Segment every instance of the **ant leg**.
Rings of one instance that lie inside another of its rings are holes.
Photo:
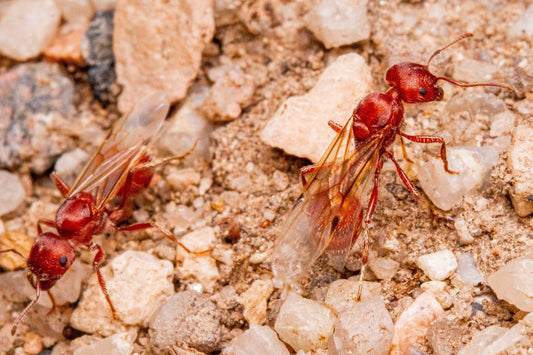
[[[36,298],[30,302],[30,303],[19,315],[16,319],[11,329],[11,335],[13,336],[15,333],[19,323],[25,316],[28,312],[38,301],[40,297],[41,293],[41,287],[39,282],[37,282],[35,288],[36,286]]]
[[[444,170],[450,174],[459,174],[458,172],[450,170],[448,166],[448,161],[446,153],[446,144],[443,138],[438,136],[424,135],[413,135],[415,136],[405,134],[399,131],[400,136],[405,138],[416,143],[421,143],[425,144],[434,143],[440,143],[441,145],[440,153],[440,157],[443,161]]]
[[[414,161],[410,159],[407,153],[407,152],[404,140],[402,136],[400,134],[399,137],[401,145],[402,152],[405,160],[409,163],[413,164],[414,162]]]
[[[52,293],[48,290],[47,289],[47,293],[50,299],[52,304],[52,308],[51,309],[48,313],[49,314],[53,313],[56,310],[57,306],[55,299],[55,298]]]
[[[50,176],[51,178],[54,182],[57,188],[61,193],[64,198],[66,198],[70,192],[70,188],[58,174],[54,172],[52,172]]]
[[[337,133],[338,133],[342,130],[343,126],[331,120],[329,122],[328,120],[328,125]]]
[[[311,165],[305,166],[300,169],[301,178],[302,182],[302,185],[305,187],[307,183],[305,176],[306,175],[315,171],[316,169],[316,165],[312,164],[314,165]]]
[[[103,293],[112,313],[114,319],[119,320],[118,315],[117,317],[116,311],[111,301],[106,285],[105,281],[100,271],[99,265],[103,259],[104,253],[101,247],[97,243],[92,242],[87,248],[92,251],[97,250],[96,254],[93,261],[93,267],[96,273],[99,285],[101,289],[102,293]]]
[[[394,163],[398,174],[406,187],[411,193],[413,197],[418,198],[419,194],[415,186],[400,166],[391,152],[386,151],[384,154]]]
[[[369,239],[367,229],[368,225],[371,221],[372,216],[375,209],[376,204],[378,196],[378,189],[379,175],[381,171],[383,164],[383,159],[380,157],[378,161],[376,169],[374,175],[374,183],[367,208],[364,220],[363,239],[363,246],[362,265],[360,273],[359,285],[357,293],[357,301],[361,301],[363,287],[364,275],[366,270],[366,266],[368,262],[369,248]]]
[[[42,229],[41,224],[54,228],[57,228],[56,222],[52,220],[48,219],[39,219],[37,223],[37,228],[38,234],[40,234],[42,233]]]

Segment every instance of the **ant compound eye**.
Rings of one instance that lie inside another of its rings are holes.
[[[64,267],[67,263],[68,260],[66,256],[64,255],[60,257],[59,261],[61,266]]]
[[[419,93],[423,96],[426,96],[427,92],[427,91],[424,87],[420,87],[419,89]]]

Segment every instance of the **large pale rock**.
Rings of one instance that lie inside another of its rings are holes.
[[[267,326],[251,325],[250,328],[243,333],[233,339],[229,346],[223,351],[222,355],[247,355],[251,354],[258,355],[289,355],[289,352],[284,344],[279,339],[276,334],[271,328]]]
[[[290,292],[281,308],[275,323],[274,328],[282,340],[288,344],[296,351],[301,350],[305,351],[316,350],[320,348],[326,348],[328,340],[332,333],[336,317],[331,310],[319,302],[304,298],[293,292]]]
[[[118,333],[104,339],[95,342],[89,345],[83,346],[78,348],[74,351],[74,355],[90,355],[94,354],[103,355],[130,355],[134,349],[134,343],[137,336],[137,330],[131,330],[127,332]]]
[[[0,216],[4,215],[17,209],[24,199],[25,195],[25,192],[21,182],[18,176],[9,172],[10,171],[0,170]]]
[[[128,111],[136,100],[145,95],[147,91],[157,89],[165,91],[172,102],[176,102],[185,96],[188,88],[198,72],[204,47],[211,39],[214,33],[214,20],[211,0],[117,0],[114,19],[113,50],[115,55],[117,79],[119,84],[123,85],[123,91],[119,99],[119,109],[123,112]]]
[[[318,4],[311,9],[305,18],[306,27],[310,29],[319,40],[328,48],[351,44],[363,40],[368,39],[370,34],[370,26],[367,15],[367,8],[368,0],[321,0]]]
[[[394,328],[393,345],[390,354],[393,355],[405,354],[410,346],[422,338],[423,338],[432,322],[438,319],[444,315],[444,311],[435,297],[430,292],[425,292],[418,296],[415,300],[408,308],[404,310],[397,320]]]
[[[261,139],[266,143],[274,147],[280,148],[290,154],[307,158],[314,162],[318,161],[336,134],[328,125],[328,121],[332,120],[340,124],[344,124],[361,99],[371,91],[371,76],[369,68],[362,57],[354,53],[341,56],[323,72],[316,85],[306,95],[291,97],[284,102],[267,124],[261,133]]]
[[[56,6],[53,0],[15,0],[6,6],[5,10],[0,16],[0,53],[17,60],[23,61],[39,55],[48,45],[54,37],[58,29],[61,18],[61,12]]]
[[[166,260],[160,260],[147,253],[135,251],[126,251],[101,270],[106,282],[108,291],[120,321],[113,320],[111,312],[94,274],[89,281],[88,289],[84,293],[78,306],[72,314],[71,321],[71,326],[88,333],[97,333],[108,336],[118,331],[125,331],[128,325],[147,326],[150,317],[154,312],[168,297],[174,293],[173,278],[173,264]]]
[[[520,309],[527,312],[533,312],[533,259],[515,259],[510,262],[494,273],[487,277],[488,284],[493,290],[499,298],[513,304]]]
[[[516,213],[520,216],[526,216],[533,212],[533,156],[531,153],[533,150],[533,124],[528,122],[518,125],[515,130],[512,144],[508,149],[507,169],[511,175],[512,179],[512,184],[510,196]]]

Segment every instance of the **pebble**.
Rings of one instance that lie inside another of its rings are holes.
[[[468,228],[468,226],[465,220],[460,217],[457,217],[454,222],[454,226],[458,234],[460,242],[463,244],[470,244],[474,242],[474,238],[470,232]]]
[[[292,347],[295,351],[302,350],[306,351],[315,350],[321,348],[326,349],[328,341],[333,332],[335,319],[336,318],[332,311],[321,303],[317,301],[306,299],[291,291],[282,305],[278,316],[275,322],[274,328],[281,339]]]
[[[205,118],[201,112],[201,108],[205,100],[209,94],[209,89],[204,86],[196,86],[184,101],[180,109],[168,119],[162,135],[156,144],[160,149],[173,155],[180,156],[188,152],[196,141],[196,148],[184,159],[184,165],[190,165],[196,161],[203,161],[208,162],[211,160],[210,145],[210,140],[209,136],[213,129],[213,127],[207,118]]]
[[[243,316],[250,325],[256,324],[260,325],[265,323],[267,314],[267,302],[274,289],[273,284],[271,280],[255,280],[249,288],[239,296],[239,303],[244,307]]]
[[[26,332],[24,335],[24,343],[23,347],[24,353],[26,355],[36,355],[40,353],[43,349],[43,344],[42,337],[39,335],[35,333],[31,332]]]
[[[172,263],[166,260],[160,260],[145,252],[133,251],[127,251],[112,260],[109,264],[102,269],[102,274],[105,279],[110,297],[115,307],[120,321],[113,320],[111,312],[94,275],[90,278],[87,289],[77,307],[72,314],[71,321],[72,326],[87,333],[98,333],[104,336],[108,336],[116,332],[125,331],[127,325],[146,326],[149,318],[154,312],[175,290],[172,282],[174,273]]]
[[[510,35],[520,35],[524,34],[528,36],[533,36],[533,24],[531,20],[533,17],[533,4],[531,4],[525,11],[521,17],[515,22],[511,25],[508,31]]]
[[[78,175],[79,175],[90,156],[88,153],[79,148],[74,149],[66,152],[61,155],[56,162],[54,167],[54,171],[70,186],[74,183]]]
[[[285,345],[279,339],[276,333],[269,327],[252,324],[249,329],[234,338],[226,349],[225,348],[221,355],[248,355],[252,354],[257,355],[288,355],[290,354]]]
[[[63,18],[68,22],[78,23],[81,22],[88,22],[93,14],[94,10],[92,4],[90,0],[54,0],[56,5],[61,12]]]
[[[0,170],[0,184],[1,188],[0,193],[0,216],[7,214],[17,209],[24,199],[25,197],[25,192],[21,182],[18,176],[9,172],[4,170]]]
[[[73,351],[73,355],[91,355],[95,354],[102,355],[131,355],[134,349],[134,343],[137,337],[137,331],[133,329],[127,332],[117,333],[88,345],[80,347]]]
[[[174,189],[172,190],[179,192],[185,190],[189,186],[199,186],[201,179],[201,174],[195,170],[191,168],[187,168],[179,169],[173,166],[167,168],[166,180],[169,185]]]
[[[103,10],[114,9],[114,8],[116,5],[116,0],[91,0],[93,7],[97,10]]]
[[[33,238],[31,238],[25,234],[12,231],[6,231],[1,233],[0,234],[0,250],[7,249],[15,249],[27,256],[33,244]],[[9,271],[24,267],[26,266],[26,261],[18,255],[11,253],[0,253],[0,267],[5,270],[9,270]],[[4,202],[0,202],[0,208],[2,207],[1,204]],[[1,195],[0,193],[0,200],[2,200]],[[1,179],[1,172],[0,174],[0,181]]]
[[[400,265],[398,262],[387,257],[377,257],[369,260],[369,267],[377,278],[381,280],[388,280],[392,279],[398,270]]]
[[[380,297],[373,297],[368,300],[360,302],[354,302],[353,306],[340,313],[335,323],[335,329],[329,343],[328,354],[337,355],[378,354],[388,354],[392,344],[394,326],[390,315],[386,308],[384,303]]]
[[[482,147],[447,147],[447,153],[450,170],[458,172],[460,174],[449,174],[444,170],[442,160],[437,158],[431,158],[427,162],[419,161],[417,163],[419,181],[422,188],[431,201],[439,208],[447,212],[462,201],[463,196],[487,182],[492,168],[497,163],[498,155],[498,151],[494,148],[490,146],[484,146]]]
[[[201,284],[203,290],[209,292],[213,291],[220,277],[216,261],[212,256],[206,255],[196,255],[192,253],[189,253],[180,246],[177,247],[176,259],[178,263],[176,269],[178,277],[183,281],[189,278],[192,278]]]
[[[73,104],[74,88],[72,80],[64,74],[59,64],[42,62],[17,65],[0,76],[0,112],[4,113],[2,117],[3,123],[0,128],[0,166],[12,169],[18,168],[22,163],[26,163],[34,174],[42,174],[50,168],[57,157],[73,144],[73,140],[56,127],[70,127],[75,111]]]
[[[60,11],[56,6],[54,0],[12,0],[0,17],[0,53],[16,60],[23,61],[37,56],[47,47],[54,37],[58,29],[61,19],[61,15]]]
[[[202,109],[208,118],[214,121],[229,121],[235,119],[241,114],[242,108],[248,106],[251,102],[255,89],[255,80],[253,76],[245,73],[239,66],[224,66],[212,69],[209,73],[209,78],[215,81],[209,92]]]
[[[353,307],[356,302],[357,295],[359,287],[359,281],[340,279],[334,281],[329,285],[325,299],[325,304],[337,314],[340,314]],[[369,282],[363,282],[363,288],[361,296],[362,301],[366,301],[377,296],[380,296],[381,287],[379,283]]]
[[[423,338],[432,322],[440,318],[444,315],[444,311],[439,303],[433,295],[428,292],[424,292],[416,298],[414,302],[403,311],[398,318],[395,324],[394,329],[393,343],[390,354],[395,355],[404,354],[410,346],[414,344],[419,340]]]
[[[200,67],[203,49],[212,39],[215,27],[212,0],[189,0],[174,2],[163,0],[137,1],[117,0],[114,19],[113,45],[116,62],[117,82],[124,87],[118,103],[120,112],[128,112],[135,101],[150,91],[157,89],[165,91],[171,102],[175,102],[185,97],[189,86],[196,77]]]
[[[451,308],[453,304],[453,300],[449,293],[445,291],[446,287],[446,283],[442,281],[429,281],[421,284],[421,288],[423,292],[430,292],[436,298],[443,308],[443,309],[447,309]]]
[[[457,354],[458,351],[461,344],[460,340],[463,332],[460,326],[456,320],[451,320],[443,318],[434,322],[429,328],[427,336],[432,348],[434,355],[442,355]]]
[[[315,86],[306,95],[290,97],[282,104],[274,115],[268,122],[260,135],[261,139],[268,145],[279,148],[290,154],[309,159],[313,162],[317,162],[335,136],[335,132],[328,126],[328,121],[332,120],[340,124],[344,124],[360,100],[371,91],[372,76],[364,58],[354,53],[338,56],[338,59],[324,70]],[[308,129],[313,126],[317,129]]]
[[[471,287],[476,286],[482,283],[484,279],[477,267],[476,261],[472,253],[461,253],[459,257],[457,272],[465,284]]]
[[[499,299],[502,299],[514,305],[525,312],[533,312],[533,259],[514,259],[498,270],[487,277],[487,283],[495,293]]]
[[[221,316],[220,310],[205,295],[192,291],[184,291],[173,295],[159,308],[150,324],[149,332],[150,336],[150,344],[154,353],[161,353],[169,348],[185,345],[206,353],[210,353],[218,349],[222,334],[220,322]]]
[[[44,54],[49,61],[62,63],[73,64],[83,68],[86,64],[82,56],[81,43],[86,29],[84,25],[82,28],[75,28],[64,32],[62,31],[59,33],[45,50]]]
[[[451,276],[455,271],[457,267],[457,261],[452,251],[448,250],[443,250],[437,252],[420,256],[417,260],[417,264],[428,277],[432,280],[437,280],[439,281],[444,280]]]
[[[326,48],[338,47],[355,43],[369,38],[370,34],[370,24],[367,15],[367,10],[368,0],[322,0],[313,6],[305,17],[305,26],[323,43]]]
[[[529,215],[533,212],[533,202],[530,198],[533,190],[533,158],[531,154],[533,150],[533,123],[527,122],[518,125],[514,132],[512,143],[508,150],[507,170],[511,176],[510,193],[512,203],[517,214],[522,217]]]
[[[507,353],[516,353],[525,354],[529,352],[525,349],[531,350],[531,346],[533,346],[533,342],[530,335],[533,324],[533,312],[523,318],[520,322],[509,329],[495,325],[488,327],[474,336],[470,342],[465,347],[459,351],[458,355],[495,355]],[[522,350],[515,345],[523,343]]]
[[[116,81],[115,64],[115,58],[113,52],[113,21],[114,9],[97,11],[92,18],[81,42],[81,48],[84,60],[88,65],[88,80],[94,95],[98,100],[104,103],[108,103],[114,101],[114,96],[112,88]]]

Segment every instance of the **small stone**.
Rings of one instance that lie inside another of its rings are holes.
[[[169,1],[163,0],[137,1],[117,0],[114,21],[113,44],[116,63],[117,82],[124,87],[119,100],[119,110],[126,113],[140,97],[144,96],[147,91],[160,90],[165,91],[172,103],[185,97],[188,89],[198,72],[204,47],[213,37],[215,27],[214,22],[212,1],[206,0]]]
[[[453,253],[449,250],[444,250],[437,252],[420,256],[417,260],[417,264],[431,280],[437,280],[439,281],[444,280],[451,276],[455,271],[457,267],[457,262],[455,257]]]
[[[21,204],[25,197],[25,192],[21,182],[18,176],[9,172],[4,170],[0,170],[0,216],[7,214],[17,209],[20,204]]]
[[[88,345],[77,348],[72,355],[90,355],[94,354],[103,355],[131,355],[134,349],[134,343],[137,336],[137,330],[132,330],[125,332],[117,333]]]
[[[378,279],[383,280],[388,280],[392,279],[398,270],[400,265],[397,261],[391,259],[386,257],[377,257],[369,260],[369,266],[372,271]]]
[[[467,82],[487,82],[491,80],[493,76],[499,69],[497,65],[488,62],[465,58],[464,60],[456,62],[454,68],[454,77],[455,79]]]
[[[328,339],[333,333],[335,318],[333,312],[319,302],[303,298],[294,292],[290,292],[287,297],[281,308],[275,323],[274,328],[282,340],[291,346],[295,351],[302,350],[306,351],[315,350],[321,348],[327,348]]]
[[[527,312],[533,312],[533,259],[515,259],[487,277],[487,282],[499,299],[502,299],[514,305],[520,309]]]
[[[91,0],[93,6],[97,11],[99,10],[103,10],[114,9],[116,1],[117,0]]]
[[[428,331],[428,339],[431,344],[433,351],[435,355],[442,355],[457,354],[461,343],[462,330],[457,321],[443,318],[434,322],[430,327]]]
[[[190,207],[183,205],[177,205],[173,203],[169,203],[169,204],[165,206],[165,224],[174,227],[173,231],[175,235],[186,230],[190,227],[197,217],[193,209]]]
[[[6,7],[0,18],[0,52],[5,55],[16,60],[23,61],[38,56],[49,44],[54,37],[60,24],[61,14],[53,0],[13,0]]]
[[[216,285],[216,284],[220,277],[216,262],[213,257],[206,255],[197,255],[187,253],[182,247],[178,246],[177,253],[177,261],[182,263],[176,267],[178,277],[183,281],[191,277],[200,283],[203,289],[208,292],[212,292]]]
[[[74,183],[77,177],[80,173],[91,155],[78,148],[74,148],[76,149],[69,151],[62,154],[56,162],[54,168],[55,172],[70,186]]]
[[[353,307],[356,302],[358,290],[359,290],[359,281],[340,279],[334,281],[329,285],[325,299],[325,304],[338,314],[340,314]],[[366,301],[372,298],[380,296],[380,292],[381,288],[379,283],[369,282],[363,282],[363,289],[361,295],[362,301]]]
[[[476,261],[472,253],[464,253],[459,255],[459,259],[458,263],[457,272],[460,276],[464,283],[470,287],[480,285],[483,281],[483,275],[479,271],[477,267]]]
[[[207,87],[199,86],[201,87],[195,87],[191,94],[185,99],[180,109],[168,119],[162,135],[156,144],[160,149],[173,155],[180,156],[186,154],[196,142],[196,147],[184,160],[184,165],[190,165],[196,161],[203,161],[208,162],[211,160],[210,145],[210,140],[209,136],[214,127],[211,124],[201,113],[201,108],[209,92]]]
[[[529,123],[522,123],[517,126],[514,132],[512,144],[508,149],[507,169],[511,177],[511,190],[510,194],[512,203],[517,214],[523,217],[533,213],[533,199],[531,199],[533,192],[533,157],[530,152],[533,151],[533,124]]]
[[[41,336],[32,332],[28,332],[24,334],[24,342],[23,349],[25,354],[32,355],[36,355],[40,353],[43,349],[43,344]]]
[[[199,185],[201,178],[201,174],[193,169],[191,168],[178,169],[170,166],[167,170],[166,180],[171,187],[176,191],[184,191],[187,187],[192,185],[197,186]]]
[[[314,162],[318,161],[336,134],[328,125],[328,121],[332,120],[339,124],[344,124],[348,119],[358,101],[371,91],[372,79],[369,68],[362,57],[354,53],[338,56],[335,62],[325,69],[315,86],[306,94],[302,96],[294,96],[285,101],[269,121],[261,133],[260,137],[266,144],[282,149],[288,153],[301,157],[308,158]],[[316,127],[316,130],[309,130],[308,127]]]
[[[24,234],[12,231],[6,231],[0,234],[0,250],[11,249],[15,249],[27,257],[33,244],[34,239]],[[21,257],[14,253],[10,252],[8,253],[0,253],[0,266],[2,269],[11,271],[26,266],[26,261]]]
[[[82,55],[81,44],[82,39],[85,32],[85,28],[81,28],[58,34],[46,49],[44,53],[48,60],[62,63],[73,64],[82,67],[86,65]]]
[[[442,281],[427,281],[429,282],[424,282],[421,286],[422,291],[431,293],[434,296],[444,309],[448,309],[452,307],[453,303],[453,299],[447,291],[446,293],[446,283]]]
[[[526,10],[520,18],[515,22],[511,26],[508,31],[510,35],[518,36],[524,34],[528,36],[533,36],[533,24],[531,20],[533,17],[533,3]]]
[[[120,321],[113,320],[111,312],[94,274],[89,281],[88,287],[77,307],[74,311],[71,318],[71,325],[75,328],[88,333],[98,333],[104,336],[108,336],[114,333],[126,330],[126,325],[132,325],[147,326],[149,318],[153,313],[175,290],[172,281],[174,273],[172,263],[166,260],[160,260],[147,253],[135,251],[127,251],[114,259],[106,266],[102,270],[109,294],[115,308]]]
[[[454,221],[454,225],[459,237],[460,242],[463,244],[470,244],[474,242],[474,239],[468,228],[466,221],[460,217],[459,217]]]
[[[448,211],[461,201],[464,196],[473,190],[480,187],[487,181],[493,166],[497,163],[498,155],[498,151],[494,148],[490,146],[482,147],[447,147],[447,153],[450,170],[458,172],[460,174],[451,174],[445,171],[442,160],[437,158],[432,158],[426,162],[418,162],[418,177],[421,185],[424,191],[433,203],[439,208],[445,211]]]
[[[368,300],[359,302],[354,302],[353,306],[340,313],[335,323],[335,329],[333,335],[330,339],[329,345],[328,354],[337,355],[376,354],[388,354],[391,347],[394,327],[391,317],[380,297],[373,297]]]
[[[406,309],[401,313],[396,322],[394,329],[394,333],[392,345],[391,355],[395,355],[404,354],[410,346],[414,344],[419,340],[423,338],[432,322],[440,318],[444,315],[444,311],[438,302],[432,294],[428,292],[424,292],[416,298],[414,302]]]
[[[0,127],[0,167],[15,169],[25,162],[35,174],[42,174],[51,167],[57,156],[66,150],[73,142],[72,138],[58,129],[72,126],[71,121],[75,112],[73,103],[74,87],[72,80],[63,72],[58,64],[42,62],[17,65],[0,76],[0,110],[3,122]]]
[[[215,233],[212,227],[205,227],[189,233],[184,236],[178,241],[190,251],[194,253],[201,253],[206,252],[212,249],[215,243],[216,239]]]
[[[234,338],[230,344],[222,353],[222,355],[248,355],[252,354],[257,355],[288,355],[290,354],[286,347],[279,339],[276,333],[269,327],[252,324],[248,330]]]
[[[239,296],[239,302],[244,308],[243,314],[249,325],[257,324],[261,325],[265,322],[267,314],[267,301],[274,289],[273,284],[271,280],[255,280],[249,288]]]
[[[108,10],[97,11],[89,23],[89,27],[81,41],[81,46],[83,57],[88,65],[88,79],[93,91],[94,96],[100,101],[104,103],[108,103],[114,101],[113,86],[116,82],[115,63],[115,58],[113,52],[113,21],[114,9]]]
[[[241,68],[236,66],[225,67],[212,69],[209,73],[209,77],[216,82],[209,91],[209,95],[206,99],[203,108],[203,112],[205,112],[208,118],[214,121],[229,121],[235,119],[241,114],[242,108],[250,104],[255,88],[255,82],[254,77],[243,72]]]
[[[156,353],[161,353],[169,348],[173,348],[186,345],[202,352],[210,353],[216,350],[221,340],[220,310],[205,295],[192,291],[185,291],[173,295],[161,306],[150,323],[150,327],[149,331],[152,350]]]
[[[370,26],[367,15],[367,10],[368,0],[322,0],[317,5],[313,6],[305,17],[305,24],[324,45],[327,49],[351,44],[370,38]]]
[[[472,339],[464,348],[459,351],[459,355],[494,355],[510,353],[522,353],[526,354],[528,349],[529,351],[533,345],[531,335],[531,331],[533,323],[533,314],[529,313],[519,323],[508,329],[494,325],[487,328],[475,335]],[[522,348],[517,347],[518,344],[522,344]],[[524,349],[524,352],[519,351]]]
[[[75,23],[78,22],[88,22],[94,12],[91,1],[89,0],[55,0],[55,3],[61,12],[63,17],[66,21]]]

